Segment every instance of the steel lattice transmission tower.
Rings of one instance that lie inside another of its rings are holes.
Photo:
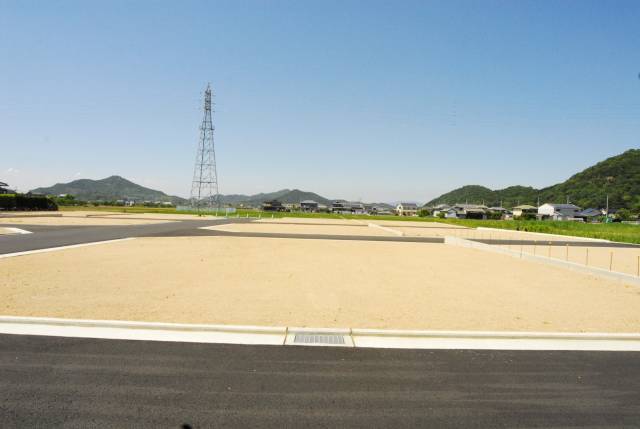
[[[190,198],[190,203],[193,208],[220,208],[220,203],[214,146],[214,127],[212,121],[212,91],[209,83],[205,91],[203,110],[204,114],[200,130],[200,136],[198,145]]]

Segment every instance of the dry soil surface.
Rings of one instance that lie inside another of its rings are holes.
[[[0,259],[0,314],[8,315],[198,323],[281,326],[344,327],[404,329],[626,332],[640,332],[640,288],[502,255],[440,244],[219,237],[179,237],[175,238],[148,238],[11,258]]]

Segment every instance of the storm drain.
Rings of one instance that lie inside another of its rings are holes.
[[[345,340],[343,335],[329,334],[302,333],[296,333],[293,342],[296,344],[317,344],[340,345],[345,345]]]

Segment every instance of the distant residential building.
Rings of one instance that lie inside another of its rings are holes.
[[[561,204],[545,203],[538,208],[538,216],[543,219],[562,220],[571,220],[577,217],[579,212],[580,214],[581,208],[573,204]]]
[[[514,218],[518,218],[529,214],[534,215],[538,213],[538,208],[534,206],[528,205],[521,205],[513,207],[512,211],[513,215]]]
[[[311,200],[305,200],[300,202],[300,207],[301,211],[306,212],[317,212],[319,208],[319,203],[315,201]]]
[[[0,182],[0,194],[6,194],[12,192],[7,188],[8,184],[3,182]]]
[[[281,212],[286,210],[284,206],[280,201],[276,200],[272,200],[270,201],[265,201],[262,205],[262,210],[265,211],[274,211]]]
[[[434,217],[439,217],[440,213],[444,213],[445,217],[448,210],[452,207],[446,204],[438,204],[432,208],[432,212],[431,212]]]
[[[373,205],[369,213],[373,215],[394,215],[394,210],[393,212],[391,208],[385,206],[379,205]]]
[[[584,222],[592,222],[596,221],[603,216],[602,210],[594,208],[586,208],[578,213],[575,217],[577,218],[581,218]]]
[[[351,212],[351,207],[349,203],[345,200],[336,200],[332,202],[330,210],[333,213],[346,214],[350,214]]]
[[[366,214],[366,212],[364,204],[360,202],[351,202],[350,205],[352,214]]]
[[[360,202],[351,202],[344,200],[336,200],[332,202],[330,211],[333,213],[346,214],[366,214],[366,212],[364,204]]]
[[[509,210],[503,207],[489,207],[487,210],[488,214],[490,214],[493,219],[507,219],[511,218],[512,214],[513,213]]]
[[[483,205],[467,204],[456,204],[447,210],[445,216],[447,218],[470,219],[487,219],[488,207]]]
[[[285,211],[297,211],[300,209],[300,205],[297,203],[284,203],[283,205],[285,209]]]
[[[402,202],[397,205],[395,210],[397,215],[400,216],[417,216],[418,207],[417,204],[413,203]]]

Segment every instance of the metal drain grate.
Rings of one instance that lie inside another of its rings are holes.
[[[297,344],[336,344],[343,345],[345,344],[345,340],[343,335],[331,334],[325,334],[303,333],[296,333],[293,342]]]

